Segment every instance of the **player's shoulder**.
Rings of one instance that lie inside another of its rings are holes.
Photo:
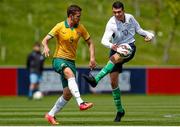
[[[116,19],[115,16],[111,16],[113,17],[110,17],[109,22],[111,22],[111,23],[115,22]]]
[[[135,17],[131,14],[127,13],[125,13],[125,17],[131,19],[129,18],[133,18]]]
[[[80,24],[79,22],[78,27],[84,27],[84,26],[81,22]]]
[[[57,24],[53,27],[57,30],[60,29],[65,28],[66,24],[65,21],[63,21],[56,23]]]
[[[33,53],[33,51],[28,54],[28,58],[31,58]]]
[[[131,22],[135,19],[133,15],[131,14],[125,13],[126,22],[130,23]]]
[[[78,29],[82,30],[86,29],[84,25],[81,23],[79,23],[77,27]]]
[[[36,52],[34,51],[32,51],[29,56],[31,57],[35,57],[36,56]]]
[[[60,21],[62,22],[59,22],[55,25],[57,26],[61,26],[65,24],[65,21]]]
[[[113,17],[109,17],[111,18],[109,19],[107,24],[111,25],[116,24],[116,20],[115,16],[111,16]]]

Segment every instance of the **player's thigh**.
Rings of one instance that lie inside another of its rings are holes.
[[[59,58],[54,58],[52,64],[54,70],[58,73],[62,74],[65,68],[67,68],[67,67],[71,69],[71,71],[75,74],[76,71],[75,62],[76,61],[70,60]]]
[[[68,80],[67,79],[71,77],[76,77],[76,70],[75,66],[71,65],[70,65],[64,69],[63,72],[62,74],[61,72],[61,79],[63,87],[64,88],[68,87]]]
[[[29,79],[30,77],[30,82],[31,84],[35,84],[38,83],[39,79],[37,74],[35,73],[31,73]]]
[[[77,76],[76,75],[76,69],[75,62],[73,61],[59,58],[55,58],[54,60],[53,58],[53,62],[52,65],[53,63],[53,68],[56,72],[60,74],[63,87],[63,88],[68,87],[67,75],[64,74],[64,70],[66,70],[65,72],[71,75]]]
[[[110,57],[110,59],[114,64],[115,62],[115,64],[123,61],[123,58],[117,53],[116,53]]]
[[[63,72],[66,79],[68,79],[72,77],[76,77],[75,76],[71,68],[67,67],[65,68],[64,68]]]

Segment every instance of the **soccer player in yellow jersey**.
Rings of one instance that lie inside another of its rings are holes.
[[[81,110],[85,110],[91,108],[93,105],[93,103],[85,102],[81,99],[79,91],[78,86],[75,79],[76,73],[76,69],[75,64],[77,45],[80,38],[81,36],[86,41],[89,48],[90,56],[90,60],[89,64],[90,68],[95,68],[96,64],[95,59],[95,51],[93,42],[89,34],[83,25],[79,23],[81,15],[81,10],[82,10],[79,6],[75,5],[70,5],[67,10],[67,14],[68,18],[66,20],[59,23],[53,28],[43,40],[42,42],[44,55],[47,57],[49,56],[49,50],[50,52],[48,45],[49,40],[53,38],[54,37],[58,38],[57,39],[56,49],[53,58],[53,62],[52,62],[54,70],[61,75],[62,82],[63,86],[63,95],[58,98],[58,99],[51,110],[45,115],[45,117],[49,123],[53,125],[60,124],[56,121],[55,114],[58,112],[64,107],[71,98],[73,95],[76,100],[80,109]]]

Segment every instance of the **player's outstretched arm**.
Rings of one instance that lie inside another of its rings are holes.
[[[49,35],[48,35],[43,39],[42,43],[43,47],[43,52],[41,53],[45,55],[45,57],[49,57],[50,48],[49,50],[48,44],[49,40],[53,37]]]
[[[86,41],[88,45],[90,54],[90,58],[89,67],[92,69],[96,67],[95,54],[95,48],[93,40],[90,38],[87,40]]]
[[[139,24],[133,16],[131,18],[136,30],[136,34],[137,33],[142,36],[143,36],[145,41],[147,42],[151,41],[154,37],[154,34],[145,30],[143,30]]]

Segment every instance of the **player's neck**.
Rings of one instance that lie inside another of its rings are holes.
[[[67,22],[70,28],[72,28],[74,25],[73,21],[69,18],[68,18]]]
[[[123,19],[119,20],[123,23],[125,23],[125,16],[124,14]]]

